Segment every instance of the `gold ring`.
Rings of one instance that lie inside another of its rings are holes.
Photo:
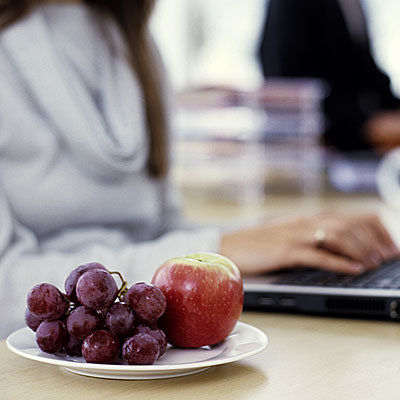
[[[315,243],[317,247],[323,247],[326,239],[326,232],[324,229],[320,228],[318,228],[314,233],[314,237]]]

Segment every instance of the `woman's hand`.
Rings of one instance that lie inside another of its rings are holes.
[[[294,218],[277,223],[272,223],[227,233],[223,236],[220,250],[222,254],[232,259],[238,266],[244,274],[250,274],[263,273],[280,269],[295,267],[313,267],[343,273],[356,275],[377,267],[384,261],[400,256],[399,250],[378,217],[373,214],[358,215],[341,213],[325,213],[311,216]]]
[[[372,145],[376,149],[380,152],[383,153],[400,146],[400,110],[391,110],[387,111],[380,111],[373,115],[365,124],[365,131],[367,139]]]

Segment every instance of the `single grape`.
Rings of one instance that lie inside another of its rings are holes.
[[[36,341],[40,349],[45,352],[51,353],[55,353],[62,350],[66,337],[67,333],[64,324],[59,320],[55,321],[43,321],[38,327],[36,331]]]
[[[160,348],[159,358],[164,354],[167,348],[167,338],[164,332],[164,331],[157,327],[140,324],[135,327],[133,334],[144,333],[151,335],[154,339],[156,339],[159,344]]]
[[[145,321],[153,321],[158,319],[166,310],[166,299],[162,291],[154,285],[143,282],[139,282],[130,287],[128,291],[128,298],[130,306],[139,318]]]
[[[36,332],[37,329],[41,322],[43,322],[43,320],[39,319],[29,311],[28,307],[25,312],[25,320],[26,324],[32,331]]]
[[[120,343],[118,339],[112,332],[104,330],[97,330],[90,335],[83,341],[82,348],[82,354],[86,361],[86,362],[95,363],[109,364],[114,362],[117,358],[119,354],[120,350]]]
[[[82,356],[82,350],[81,352],[82,343],[83,341],[76,338],[67,332],[67,337],[64,343],[64,349],[67,354],[71,356],[78,356],[78,357]]]
[[[65,290],[66,294],[70,301],[75,302],[73,303],[78,303],[78,300],[76,296],[76,286],[77,282],[81,275],[90,270],[97,269],[107,270],[102,264],[95,262],[90,262],[92,263],[87,263],[79,266],[72,271],[70,273],[67,278],[65,282]]]
[[[139,333],[135,335],[128,338],[123,345],[122,350],[122,356],[125,361],[129,364],[134,365],[150,365],[155,363],[159,356],[160,350],[159,342],[150,335],[146,333]]]
[[[94,269],[86,272],[78,279],[76,287],[76,294],[80,303],[92,309],[98,309],[107,308],[112,305],[118,294],[118,288],[116,282],[110,273],[106,271],[98,269]]]
[[[69,333],[76,338],[80,340],[84,340],[85,338],[96,330],[100,328],[101,324],[101,317],[96,310],[94,310],[85,306],[79,306],[73,310],[67,318],[66,322],[66,326]]]
[[[27,299],[27,305],[30,312],[39,319],[45,320],[55,320],[59,319],[67,312],[68,304],[65,297],[56,286],[48,283],[42,283],[33,287],[28,294]]]
[[[125,337],[131,334],[134,328],[135,320],[134,314],[131,308],[128,304],[120,302],[116,302],[109,308],[106,314],[105,319],[105,324],[107,328],[117,336]]]

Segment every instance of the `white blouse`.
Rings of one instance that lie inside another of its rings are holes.
[[[38,282],[51,282],[63,290],[66,276],[77,265],[91,261],[100,261],[108,268],[120,270],[131,284],[140,280],[150,280],[155,269],[166,259],[189,252],[218,251],[221,232],[217,228],[179,230],[179,197],[170,179],[156,180],[148,176],[145,167],[148,151],[143,99],[139,85],[126,60],[127,55],[123,40],[115,24],[83,4],[46,4],[0,33],[0,311],[2,318],[0,338],[23,325],[27,292]],[[110,40],[103,39],[105,31]]]

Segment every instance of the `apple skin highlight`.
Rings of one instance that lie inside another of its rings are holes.
[[[151,282],[162,290],[167,300],[167,306],[165,314],[160,319],[161,326],[167,336],[168,342],[176,347],[191,348],[217,344],[227,337],[232,331],[242,312],[244,296],[242,278],[239,270],[232,261],[220,255],[212,253],[202,253],[169,260],[162,264],[157,270]]]

